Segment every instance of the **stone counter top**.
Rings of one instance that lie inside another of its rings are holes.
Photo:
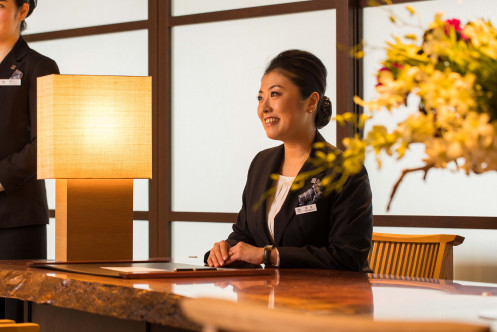
[[[254,302],[268,308],[285,308],[317,315],[364,315],[378,319],[444,320],[477,323],[485,323],[480,316],[481,311],[497,308],[497,284],[477,284],[443,280],[371,275],[361,273],[325,270],[276,270],[273,275],[263,276],[144,279],[123,279],[53,271],[30,267],[26,261],[0,261],[0,296],[13,298],[122,319],[149,323],[189,330],[200,330],[199,326],[189,320],[182,314],[179,305],[183,298],[207,297],[226,299],[235,302]]]
[[[257,302],[269,307],[273,306],[320,312],[372,313],[372,294],[367,275],[348,272],[308,270],[286,270],[283,278],[277,271],[273,276],[261,276],[202,278],[129,279],[123,279],[62,272],[29,267],[29,261],[0,261],[0,297],[9,297],[41,304],[45,304],[123,319],[141,321],[185,329],[200,330],[199,326],[185,318],[180,311],[179,304],[184,297],[212,297],[238,301],[246,301]],[[326,295],[329,291],[338,294],[333,299]],[[328,279],[322,276],[335,278],[331,284]],[[360,283],[351,284],[352,279]]]
[[[157,286],[152,289],[148,286],[147,281],[123,280],[116,278],[100,277],[70,273],[63,273],[28,267],[28,262],[0,262],[0,296],[25,300],[40,304],[48,304],[59,307],[78,310],[123,319],[142,321],[186,329],[199,330],[200,327],[187,319],[180,313],[179,302],[183,297],[171,292],[171,283],[155,282]]]

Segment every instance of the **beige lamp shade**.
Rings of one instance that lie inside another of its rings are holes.
[[[39,179],[70,179],[151,178],[152,170],[152,114],[151,77],[106,76],[50,75],[38,78],[37,131],[37,173]]]

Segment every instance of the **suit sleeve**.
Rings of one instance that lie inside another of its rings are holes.
[[[35,66],[32,73],[29,78],[29,113],[31,125],[30,128],[30,141],[20,150],[0,160],[0,181],[7,192],[14,191],[25,182],[36,175],[37,131],[36,125],[37,113],[37,77],[59,73],[59,69],[54,61],[48,58],[42,58]]]
[[[365,167],[361,172],[351,177],[339,193],[331,194],[327,199],[334,201],[331,205],[328,220],[331,224],[327,247],[320,247],[309,245],[302,247],[278,247],[280,258],[280,267],[305,268],[320,268],[370,272],[367,259],[371,244],[372,232],[372,196],[368,177]]]

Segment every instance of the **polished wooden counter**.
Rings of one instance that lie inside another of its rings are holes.
[[[364,315],[383,320],[431,320],[476,323],[491,325],[492,322],[478,316],[488,310],[497,310],[497,284],[480,284],[431,279],[404,278],[327,270],[278,270],[271,276],[157,279],[127,280],[70,273],[64,273],[28,267],[27,262],[17,261],[0,261],[0,297],[17,298],[38,305],[67,309],[129,321],[188,330],[199,330],[199,326],[185,318],[178,307],[183,297],[210,297],[231,300],[235,302],[255,302],[269,308],[287,308],[319,315]]]

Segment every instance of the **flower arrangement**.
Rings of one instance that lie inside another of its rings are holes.
[[[382,68],[377,72],[376,99],[365,101],[356,96],[353,101],[367,109],[358,119],[352,112],[335,117],[339,124],[350,122],[363,128],[369,119],[374,117],[375,112],[385,109],[391,112],[403,106],[408,106],[408,96],[415,95],[417,109],[390,131],[384,125],[373,125],[362,138],[360,134],[343,140],[345,149],[338,164],[336,156],[320,154],[314,162],[322,167],[339,167],[343,177],[337,180],[331,177],[322,180],[326,192],[340,189],[347,177],[358,172],[367,152],[374,152],[380,168],[383,154],[402,159],[412,144],[424,144],[425,157],[418,168],[404,169],[393,189],[388,208],[400,183],[406,174],[416,171],[423,171],[425,176],[431,168],[449,168],[477,174],[497,170],[497,29],[488,21],[478,19],[462,25],[458,19],[443,20],[442,14],[437,14],[434,20],[424,32],[420,42],[414,34],[405,35],[403,39],[397,37],[386,45],[386,56],[382,62]],[[411,14],[415,13],[414,9],[407,7]]]

